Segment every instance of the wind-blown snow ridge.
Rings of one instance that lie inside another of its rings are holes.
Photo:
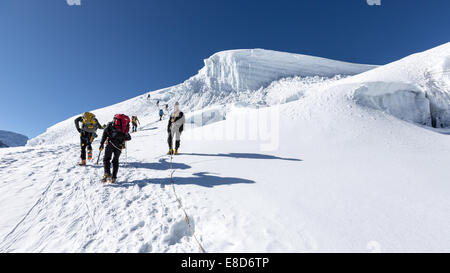
[[[301,77],[313,76],[332,77],[339,74],[344,75],[354,75],[376,67],[377,66],[356,64],[337,61],[317,57],[259,49],[253,49],[251,50],[235,50],[219,52],[204,61],[206,65],[190,81],[198,81],[204,84],[199,91],[205,91],[204,89],[229,92],[238,91],[256,90],[262,87],[266,87],[272,82],[286,77],[303,76]]]

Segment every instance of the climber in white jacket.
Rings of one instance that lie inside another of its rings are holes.
[[[169,120],[167,129],[168,135],[168,140],[169,150],[168,154],[178,154],[178,150],[180,145],[180,137],[182,132],[184,128],[185,118],[184,114],[180,109],[179,102],[175,102],[174,110],[171,114]],[[173,143],[173,138],[175,135],[175,149],[174,151],[172,147]]]

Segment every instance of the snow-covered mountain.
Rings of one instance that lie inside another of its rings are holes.
[[[12,147],[25,146],[29,138],[25,136],[20,134],[8,131],[0,130],[0,147]]]
[[[220,52],[205,61],[205,67],[196,75],[180,85],[152,92],[150,101],[146,94],[106,108],[94,110],[102,123],[118,112],[140,116],[141,126],[123,154],[118,184],[105,186],[98,183],[103,171],[91,163],[85,168],[78,168],[79,145],[72,118],[55,125],[23,147],[0,150],[0,206],[9,208],[0,212],[0,252],[181,252],[200,251],[199,244],[210,252],[448,252],[450,245],[449,217],[450,173],[446,172],[450,150],[450,137],[426,125],[447,125],[450,43],[383,66],[357,65],[306,56],[258,50]],[[159,98],[161,105],[181,101],[189,121],[182,136],[181,154],[170,159],[166,154],[166,120],[158,122],[156,102]],[[186,223],[177,195],[189,217],[191,230]],[[93,146],[98,150],[98,139]]]
[[[93,110],[101,122],[109,121],[115,113],[120,112],[139,116],[140,120],[148,121],[158,110],[156,103],[159,99],[161,109],[166,104],[172,105],[178,101],[187,109],[191,111],[208,109],[212,107],[217,119],[223,119],[222,114],[228,112],[224,108],[228,104],[234,103],[266,106],[299,98],[304,91],[328,81],[334,81],[346,76],[353,75],[375,68],[377,66],[347,63],[311,56],[258,49],[250,50],[235,50],[220,52],[205,60],[205,66],[194,76],[179,85],[151,92],[151,100],[148,100],[146,94],[109,107]],[[73,135],[74,126],[73,121],[76,116],[49,128],[45,133],[29,141],[28,145],[55,144],[66,142],[72,142],[77,139]],[[292,90],[287,90],[282,94],[277,94],[276,86],[283,86],[287,89],[286,82],[295,82]]]

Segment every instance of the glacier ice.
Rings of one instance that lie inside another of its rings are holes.
[[[355,99],[359,104],[382,110],[392,115],[407,121],[434,127],[450,127],[450,42],[438,47],[406,57],[400,60],[344,80],[343,82],[356,84],[353,95]]]

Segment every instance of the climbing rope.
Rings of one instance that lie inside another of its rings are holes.
[[[31,213],[45,198],[52,185],[53,185],[56,180],[57,175],[58,176],[61,165],[63,161],[59,161],[58,165],[54,171],[54,175],[52,179],[41,194],[37,201],[34,204],[22,218],[12,229],[10,232],[5,235],[0,244],[0,252],[4,252],[7,249],[13,244],[11,243],[5,247],[6,241],[17,229],[26,219]]]
[[[108,140],[108,144],[110,144],[116,149],[119,151],[122,151],[122,149],[117,147],[113,142],[109,141]]]
[[[87,197],[86,190],[86,189],[82,182],[81,185],[81,186],[83,194],[84,199],[82,199],[82,201],[85,206],[87,210],[88,215],[91,220],[96,231],[97,234],[99,231],[99,230],[98,226],[96,222],[89,206],[87,203],[88,200],[91,200]],[[95,181],[91,174],[89,181],[90,179],[91,184]]]
[[[187,213],[183,206],[181,201],[178,196],[176,192],[173,176],[173,175],[175,172],[175,170],[173,168],[173,163],[172,165],[173,159],[173,155],[170,155],[170,180],[172,187],[174,195],[179,205],[179,208],[183,211],[185,218],[186,223],[188,226],[192,236],[194,238],[200,249],[203,253],[206,253],[205,249],[203,247],[197,238],[195,234],[191,224]]]

